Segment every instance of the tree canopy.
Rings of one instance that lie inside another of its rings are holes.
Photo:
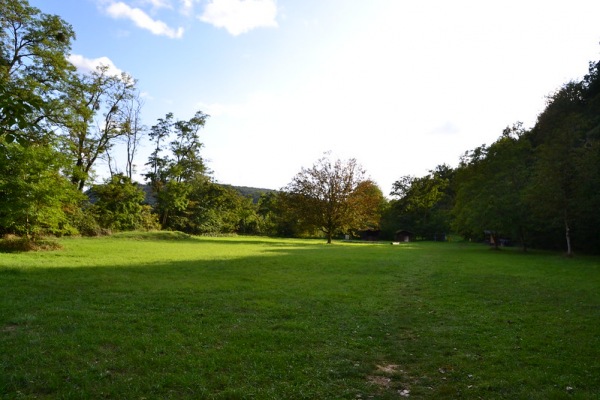
[[[64,104],[61,97],[65,85],[70,79],[75,68],[67,59],[75,33],[70,25],[58,16],[45,14],[24,0],[0,1],[0,137],[4,137],[7,142],[18,140],[22,143],[36,139],[43,132],[42,128],[54,123],[63,112]]]
[[[287,194],[288,207],[303,226],[322,230],[330,244],[334,235],[366,227],[375,220],[374,215],[378,210],[372,206],[377,206],[381,198],[381,191],[374,190],[375,185],[364,177],[365,172],[355,159],[331,161],[328,157],[322,157],[311,168],[303,168],[284,189]]]
[[[0,0],[0,233],[12,233],[34,238],[44,234],[67,234],[132,229],[174,229],[196,234],[240,233],[294,236],[322,234],[330,244],[335,235],[355,235],[362,230],[381,230],[388,240],[399,229],[409,230],[422,239],[440,239],[453,231],[468,240],[488,240],[495,245],[517,241],[524,247],[564,249],[570,255],[577,251],[600,252],[600,190],[600,62],[591,62],[584,78],[568,82],[552,93],[533,127],[525,128],[520,122],[506,128],[495,141],[466,151],[455,168],[440,164],[422,177],[399,173],[388,201],[354,158],[334,161],[327,154],[310,167],[303,167],[282,190],[244,194],[214,180],[206,164],[200,134],[210,116],[199,110],[188,120],[179,120],[169,111],[148,130],[141,119],[142,103],[136,80],[126,73],[115,75],[104,65],[89,73],[77,71],[68,58],[75,33],[72,27],[58,16],[46,14],[23,0]],[[136,150],[145,143],[153,148],[142,175],[148,185],[134,181]],[[100,159],[109,165],[108,176],[95,177]]]

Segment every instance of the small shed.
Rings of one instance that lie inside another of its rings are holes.
[[[399,230],[395,232],[395,241],[400,242],[409,242],[411,241],[413,237],[413,233],[409,231],[405,230]]]

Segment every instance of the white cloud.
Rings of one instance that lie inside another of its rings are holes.
[[[93,59],[88,59],[81,55],[71,54],[67,59],[80,71],[87,73],[95,71],[97,67],[102,66],[108,67],[108,75],[120,76],[123,71],[115,66],[113,62],[107,57],[101,57]]]
[[[180,12],[184,15],[188,16],[192,14],[194,5],[194,0],[182,0],[180,1],[181,5]]]
[[[142,91],[141,93],[140,91],[140,97],[143,99],[154,100],[154,98],[150,93],[146,91]]]
[[[159,20],[154,20],[142,10],[138,8],[133,8],[122,2],[111,3],[107,8],[106,11],[112,18],[125,18],[133,21],[135,25],[143,29],[149,30],[151,32],[156,35],[166,36],[170,38],[181,38],[184,31],[182,27],[175,29],[171,28],[165,23]]]
[[[225,28],[232,35],[236,36],[259,27],[277,27],[276,17],[277,15],[277,6],[275,0],[210,0],[205,9],[203,14],[199,17],[201,21],[211,24],[219,28]]]
[[[171,4],[169,0],[144,0],[143,3],[148,4],[150,4],[154,9],[167,8],[172,8]]]

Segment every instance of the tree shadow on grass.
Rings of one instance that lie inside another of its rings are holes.
[[[301,255],[308,250],[304,245],[285,249],[268,249],[270,253],[225,260],[186,260],[133,266],[121,265],[80,268],[28,268],[26,272],[14,274],[20,269],[0,270],[0,290],[13,293],[0,304],[5,313],[0,318],[2,364],[0,368],[0,394],[10,397],[19,393],[26,395],[104,397],[239,398],[293,398],[298,397],[327,398],[351,397],[369,391],[362,367],[392,347],[381,328],[388,323],[390,312],[381,313],[388,306],[389,298],[385,293],[373,298],[373,288],[385,285],[386,278],[375,274],[371,280],[361,281],[351,274],[360,264],[345,267],[320,263],[318,257],[309,262]]]
[[[599,384],[596,367],[599,320],[582,307],[599,302],[591,284],[557,290],[554,286],[560,277],[544,283],[539,276],[519,276],[518,285],[512,283],[517,273],[496,263],[492,269],[479,262],[476,269],[460,265],[457,259],[444,266],[446,246],[427,246],[424,251],[404,252],[394,246],[330,246],[310,241],[267,240],[243,238],[184,238],[180,243],[224,245],[261,244],[255,249],[227,259],[156,260],[136,264],[94,265],[93,257],[84,268],[31,266],[0,269],[0,328],[0,398],[16,396],[158,398],[357,398],[398,398],[398,390],[410,390],[416,397],[448,392],[483,397],[489,388],[518,398],[548,387],[549,378],[576,388],[583,397]],[[369,382],[377,365],[397,364],[405,373],[392,376],[384,389]],[[498,261],[500,256],[514,264],[516,258],[477,250],[473,254]],[[529,366],[544,359],[544,374],[531,375]],[[565,374],[565,353],[579,360]],[[568,337],[580,339],[564,341],[564,317],[569,316]],[[516,375],[532,377],[527,385],[511,381]],[[561,274],[565,267],[546,267],[545,273]],[[578,273],[570,267],[567,277],[574,280]],[[539,350],[553,345],[551,356]],[[555,321],[540,329],[538,321]],[[511,366],[500,372],[497,364]],[[158,247],[151,241],[148,252]],[[550,396],[559,397],[557,388]]]

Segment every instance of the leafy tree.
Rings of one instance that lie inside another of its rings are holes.
[[[0,4],[0,137],[4,136],[6,141],[10,143],[16,139],[22,143],[37,139],[44,134],[43,126],[53,122],[62,113],[63,105],[61,96],[64,86],[74,69],[66,57],[70,51],[71,41],[75,36],[72,27],[57,16],[43,13],[38,9],[30,6],[27,0],[2,0]]]
[[[0,138],[0,226],[4,231],[26,236],[34,240],[42,234],[57,234],[74,233],[68,222],[68,209],[77,206],[81,198],[80,194],[62,173],[68,161],[63,155],[55,151],[51,146],[43,144],[34,144],[23,146],[16,142],[8,143]]]
[[[598,234],[598,228],[600,225],[600,203],[600,178],[600,140],[593,140],[586,146],[576,150],[576,167],[579,173],[580,181],[576,187],[575,195],[578,200],[578,204],[582,211],[578,213],[578,217],[574,231],[574,236],[579,239],[579,248],[589,252],[600,252],[600,237]]]
[[[171,211],[169,218],[169,228],[178,230],[193,234],[250,233],[255,233],[256,219],[255,207],[252,203],[251,199],[244,197],[233,188],[215,183],[207,176],[198,176],[194,180],[178,183],[179,187],[184,184],[189,190],[185,197],[186,205]]]
[[[575,248],[598,252],[600,244],[596,229],[600,221],[600,197],[597,189],[600,184],[600,62],[591,63],[589,72],[582,81],[570,81],[549,97],[546,107],[531,130],[526,131],[518,124],[505,130],[500,138],[490,146],[481,146],[463,157],[457,175],[457,195],[455,209],[455,228],[466,236],[475,235],[485,229],[490,230],[494,236],[503,235],[519,238],[525,249],[527,241],[539,247],[551,248],[566,247],[567,254],[572,255]]]
[[[301,214],[301,208],[296,206],[295,198],[300,196],[297,194],[288,192],[282,189],[269,199],[267,205],[262,205],[259,209],[259,214],[264,215],[268,213],[269,220],[272,225],[272,234],[276,236],[287,237],[311,237],[322,233],[319,228],[308,224],[306,220]]]
[[[120,76],[111,75],[107,66],[100,66],[90,74],[84,74],[73,76],[67,91],[67,101],[69,108],[69,113],[63,122],[67,134],[65,138],[65,151],[70,154],[74,161],[74,166],[72,174],[72,181],[79,189],[83,190],[89,178],[91,171],[98,159],[108,151],[118,138],[128,135],[129,131],[122,129],[128,124],[127,114],[120,110],[128,106],[135,94],[135,82],[132,77],[123,72]]]
[[[146,175],[157,198],[157,211],[160,216],[160,221],[163,228],[182,225],[181,221],[171,224],[169,218],[171,214],[184,212],[189,204],[189,197],[193,189],[194,182],[202,182],[202,178],[206,175],[207,170],[200,152],[202,145],[199,138],[199,131],[204,125],[208,115],[198,111],[189,121],[174,121],[173,114],[169,112],[164,119],[159,119],[158,123],[151,128],[149,135],[155,144],[155,149],[149,158],[148,164],[150,171]],[[169,145],[165,149],[165,142],[170,139]]]
[[[589,73],[581,82],[569,82],[549,98],[547,106],[540,116],[530,135],[530,140],[535,144],[535,159],[532,182],[529,194],[530,205],[537,218],[544,221],[546,226],[557,231],[562,228],[564,241],[568,256],[573,254],[573,233],[578,233],[581,244],[577,247],[585,247],[585,242],[597,243],[596,235],[590,235],[590,231],[597,230],[597,226],[590,228],[594,221],[598,222],[596,197],[588,191],[597,181],[596,166],[599,162],[597,148],[600,137],[600,118],[598,114],[600,109],[599,80],[598,71],[600,63],[592,64]]]
[[[398,198],[392,201],[386,219],[387,227],[392,223],[396,225],[395,230],[400,227],[414,232],[425,238],[436,238],[436,235],[444,234],[449,231],[450,219],[449,211],[452,205],[453,197],[451,182],[455,173],[449,166],[441,165],[423,177],[404,176],[393,184],[391,195]]]
[[[68,167],[67,159],[55,150],[56,144],[50,131],[65,112],[64,93],[66,83],[71,79],[74,69],[67,59],[74,33],[72,27],[57,16],[43,13],[25,0],[0,1],[0,193],[0,225],[4,230],[34,238],[41,234],[52,233],[59,234],[73,232],[67,220],[68,213],[73,211],[80,197],[72,193],[72,188],[65,179],[63,173]]]
[[[457,178],[459,187],[453,212],[455,216],[454,225],[457,231],[467,237],[481,237],[486,230],[490,233],[492,243],[497,247],[501,236],[518,238],[525,250],[527,233],[531,231],[529,212],[524,200],[529,181],[531,158],[531,148],[520,122],[511,127],[507,127],[500,138],[489,147],[483,146],[472,152],[467,152],[462,159]]]
[[[275,236],[279,233],[277,228],[278,224],[278,217],[280,214],[277,209],[277,202],[278,192],[270,191],[261,194],[257,204],[256,213],[260,226],[260,233],[267,235],[271,235]]]
[[[242,196],[241,194],[237,194],[238,201],[236,209],[238,218],[237,228],[236,231],[241,234],[261,234],[263,229],[262,222],[257,213],[257,207],[253,202],[252,197],[246,196]]]
[[[256,215],[259,221],[260,233],[271,236],[288,237],[310,237],[320,233],[318,229],[313,226],[309,226],[304,223],[302,216],[298,215],[300,211],[295,207],[292,199],[296,196],[285,191],[271,191],[262,194],[257,203]]]
[[[356,214],[355,219],[357,223],[353,230],[354,232],[364,230],[377,230],[380,228],[381,218],[387,204],[387,202],[380,188],[371,180],[367,179],[358,183],[355,190],[350,194],[349,202],[352,204]]]
[[[182,226],[186,225],[186,221],[181,221],[182,216],[177,214],[184,213],[189,204],[189,196],[192,190],[192,185],[188,182],[179,182],[175,180],[168,180],[162,187],[161,191],[156,194],[157,203],[156,207],[159,214],[159,220],[163,228],[169,228],[185,230]]]
[[[143,205],[145,198],[145,192],[127,176],[120,174],[115,174],[102,185],[94,185],[91,190],[96,200],[93,208],[101,227],[115,231],[135,230],[144,229],[144,230],[155,229],[159,226],[156,218],[150,215],[150,210],[148,206]]]
[[[154,149],[149,158],[147,165],[151,170],[145,175],[147,180],[149,181],[155,193],[159,193],[163,188],[163,186],[168,179],[168,165],[170,161],[169,156],[163,156],[163,152],[166,151],[165,146],[165,142],[173,132],[173,113],[167,113],[164,119],[159,117],[157,124],[151,127],[149,134],[150,140],[154,142]]]
[[[200,141],[199,132],[204,126],[208,115],[198,111],[189,121],[178,121],[174,123],[175,133],[175,138],[170,144],[170,148],[173,158],[170,167],[172,177],[178,182],[182,182],[189,181],[199,176],[204,175],[207,171],[204,161],[200,154],[203,145]]]
[[[361,184],[365,181],[363,169],[358,165],[355,159],[350,159],[346,161],[337,160],[333,162],[326,157],[322,157],[310,168],[303,168],[284,189],[286,193],[284,198],[289,208],[303,227],[321,230],[327,238],[327,243],[330,243],[334,235],[363,227],[368,222],[365,218],[370,212],[364,208],[369,207],[373,203],[366,201],[355,201],[358,197],[367,195],[368,191],[364,191],[360,195],[357,191]]]

